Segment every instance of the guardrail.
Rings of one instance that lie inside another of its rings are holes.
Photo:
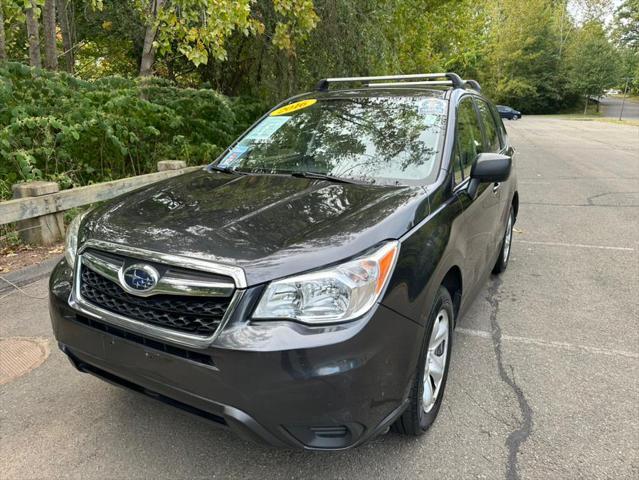
[[[203,167],[185,167],[185,162],[179,161],[160,161],[158,165],[158,172],[60,191],[56,182],[38,182],[24,183],[13,185],[13,191],[14,199],[0,202],[0,225],[18,222],[18,230],[23,241],[30,244],[45,245],[52,244],[64,237],[63,212],[72,208],[79,207],[114,198],[137,188],[175,176],[202,168]]]

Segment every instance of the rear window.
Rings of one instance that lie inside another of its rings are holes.
[[[405,184],[435,180],[437,173],[447,112],[447,101],[430,97],[393,96],[331,99],[308,99],[288,105],[271,113],[252,129],[218,162],[219,166],[250,173],[278,173],[311,172],[376,183],[398,183]]]
[[[499,152],[501,148],[501,145],[494,117],[493,116],[487,103],[477,98],[477,104],[484,127],[488,143],[487,147],[489,152]]]

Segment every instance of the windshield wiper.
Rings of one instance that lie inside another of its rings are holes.
[[[324,180],[331,181],[336,183],[357,184],[363,183],[357,181],[340,177],[336,177],[331,175],[317,172],[303,171],[296,171],[289,174],[293,176],[298,177],[312,179]]]
[[[207,167],[207,170],[213,170],[225,173],[227,173],[239,175],[246,175],[247,173],[239,171],[236,170],[229,167],[222,167],[218,165],[214,165],[212,164]]]

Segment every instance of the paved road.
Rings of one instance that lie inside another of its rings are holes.
[[[40,368],[0,388],[0,476],[4,479],[80,477],[85,478],[318,478],[325,479],[446,478],[530,479],[639,478],[639,128],[599,123],[529,117],[506,124],[519,153],[521,208],[511,264],[505,276],[488,284],[456,332],[452,365],[444,405],[435,426],[421,439],[409,439],[390,433],[356,450],[340,453],[289,452],[247,443],[196,418],[74,371],[54,345],[48,322],[46,301],[15,293],[0,300],[0,336],[42,337],[50,342],[51,355]],[[45,280],[26,288],[30,295],[45,296]]]
[[[601,112],[604,117],[618,118],[621,111],[622,99],[618,97],[605,97],[601,99],[600,104]],[[639,102],[633,101],[626,99],[623,110],[622,119],[639,119]]]

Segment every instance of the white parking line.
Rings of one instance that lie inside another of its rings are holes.
[[[573,243],[553,242],[530,241],[524,240],[516,240],[517,243],[529,244],[534,245],[556,246],[567,247],[583,248],[596,249],[611,250],[624,251],[635,251],[634,248],[627,247],[605,246],[599,245],[577,244]]]
[[[501,340],[527,344],[558,349],[587,352],[590,353],[611,356],[620,356],[635,359],[639,359],[639,353],[630,352],[621,350],[608,349],[590,346],[580,345],[556,341],[548,341],[532,338],[501,334]],[[492,338],[491,332],[480,330],[469,329],[458,327],[454,331],[465,335],[489,339]]]

